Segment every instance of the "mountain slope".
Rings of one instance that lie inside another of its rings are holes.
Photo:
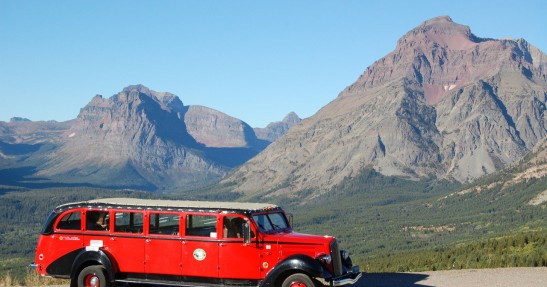
[[[223,181],[236,191],[251,194],[295,192],[304,189],[327,189],[348,179],[358,176],[363,169],[371,167],[383,174],[415,178],[432,177],[447,178],[465,182],[493,172],[522,158],[547,134],[545,114],[547,93],[546,55],[523,40],[502,40],[484,39],[474,36],[468,27],[455,23],[448,17],[439,17],[427,21],[409,32],[400,39],[395,50],[368,67],[355,83],[343,90],[338,97],[311,117],[301,122],[263,152],[238,169]]]
[[[259,140],[249,125],[242,121],[215,110],[202,106],[193,105],[188,107],[184,116],[184,121],[188,131],[196,141],[208,147],[250,147],[260,151],[271,142]]]
[[[547,187],[547,142],[543,141],[535,150],[517,163],[468,184],[449,183],[445,181],[416,181],[382,175],[370,169],[334,187],[335,191],[324,196],[315,196],[314,192],[304,191],[297,193],[299,201],[281,196],[270,199],[283,201],[285,208],[294,214],[296,228],[303,232],[335,234],[340,241],[346,243],[355,256],[354,260],[366,266],[382,266],[389,271],[395,266],[415,268],[424,264],[430,268],[435,265],[448,267],[453,262],[467,257],[475,259],[466,268],[476,268],[491,260],[503,261],[500,252],[519,252],[525,250],[516,250],[514,242],[512,246],[497,246],[498,254],[490,254],[489,260],[476,257],[480,252],[468,250],[455,256],[434,259],[430,256],[444,250],[458,249],[463,252],[462,246],[471,246],[500,236],[519,237],[535,237],[541,239],[529,246],[526,252],[518,254],[521,259],[538,258],[537,252],[541,252],[539,258],[545,253],[541,247],[544,243],[547,229],[547,202],[545,194]],[[417,265],[413,264],[417,259],[425,261]],[[514,261],[515,256],[504,264]]]
[[[201,185],[221,177],[234,167],[240,165],[265,148],[271,142],[257,138],[252,128],[244,122],[220,112],[203,106],[185,106],[177,96],[164,92],[155,92],[141,85],[127,87],[117,94],[109,98],[96,96],[80,112],[76,119],[64,123],[19,121],[7,123],[0,122],[0,182],[6,184],[33,186],[83,185],[154,190],[161,189],[185,189]]]
[[[140,86],[131,86],[107,100],[98,95],[81,111],[76,121],[65,134],[67,140],[60,148],[47,156],[47,164],[37,175],[47,177],[60,178],[65,182],[90,182],[103,185],[136,186],[148,187],[166,185],[178,185],[221,175],[228,169],[205,160],[196,149],[199,145],[186,131],[182,118],[183,106],[179,99],[169,93],[157,93]],[[199,174],[203,170],[207,169],[208,173]]]

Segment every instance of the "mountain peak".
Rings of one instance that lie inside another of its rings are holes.
[[[167,92],[158,92],[151,90],[147,87],[141,84],[131,85],[124,88],[118,95],[117,99],[128,99],[128,96],[134,95],[143,94],[151,98],[160,104],[164,110],[172,111],[177,112],[182,112],[184,106],[181,100],[175,95],[171,93]]]
[[[19,117],[12,117],[10,120],[10,122],[31,122],[31,120],[27,118]]]
[[[446,15],[442,16],[440,16],[432,18],[423,22],[423,25],[425,25],[429,23],[454,23],[454,22],[450,16]]]
[[[130,85],[126,87],[121,91],[124,92],[129,93],[133,91],[134,91],[146,94],[150,94],[151,92],[151,90],[145,86],[141,84],[136,84],[138,85]]]
[[[456,50],[462,50],[470,48],[476,43],[480,41],[480,39],[473,35],[469,27],[467,26],[456,23],[448,16],[440,16],[428,20],[424,22],[404,35],[398,42],[397,46],[415,45],[415,43],[434,43],[443,46],[449,47]]]
[[[282,122],[293,125],[299,123],[302,119],[294,112],[290,112],[283,118]]]
[[[284,117],[282,121],[278,121],[270,123],[267,127],[263,128],[254,128],[255,133],[258,139],[265,140],[270,142],[274,142],[286,133],[292,126],[296,125],[303,120],[294,112],[290,112]]]
[[[357,82],[347,88],[341,96],[356,93],[369,88],[379,88],[389,82],[396,81],[400,82],[409,81],[415,83],[421,88],[428,104],[435,105],[453,91],[482,79],[487,79],[502,71],[520,74],[527,78],[542,82],[546,81],[544,72],[547,68],[547,62],[543,53],[523,40],[496,40],[489,38],[480,38],[471,33],[471,29],[467,26],[456,23],[448,16],[441,16],[426,21],[411,30],[399,39],[395,50],[368,67]]]

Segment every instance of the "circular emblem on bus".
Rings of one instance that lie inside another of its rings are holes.
[[[205,259],[206,258],[206,254],[205,250],[204,250],[200,248],[194,250],[193,255],[196,260],[201,261]]]

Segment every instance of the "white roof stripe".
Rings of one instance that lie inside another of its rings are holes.
[[[98,199],[80,202],[65,204],[61,206],[76,204],[94,204],[117,205],[129,206],[152,207],[188,208],[193,209],[223,209],[246,210],[257,210],[277,208],[278,206],[273,204],[265,203],[232,202],[195,201],[175,200],[142,199],[132,198],[105,198],[101,199]]]

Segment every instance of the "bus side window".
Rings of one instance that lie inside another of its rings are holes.
[[[149,234],[173,235],[179,235],[179,227],[180,215],[176,214],[151,213],[149,223]]]
[[[74,212],[68,213],[62,217],[57,226],[57,229],[64,230],[80,230],[81,228],[81,212],[77,211],[79,212]]]
[[[104,211],[87,211],[86,214],[86,228],[87,230],[98,231],[108,231],[109,229],[109,216],[108,212]]]
[[[209,215],[187,215],[186,222],[186,235],[190,236],[211,237],[217,238],[216,226],[217,218],[218,217]]]
[[[243,223],[244,225],[245,221],[243,218],[235,216],[225,216],[223,222],[223,238],[242,238],[243,236]]]
[[[143,213],[135,212],[116,212],[114,217],[115,219],[114,228],[114,232],[135,233],[143,233]]]

